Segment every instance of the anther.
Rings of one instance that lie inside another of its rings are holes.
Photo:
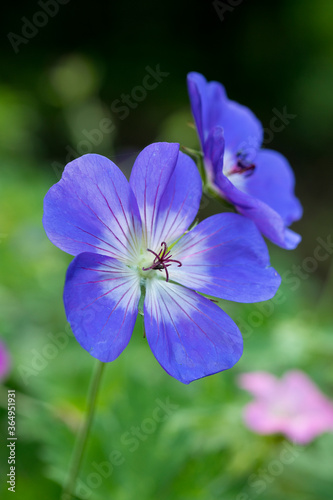
[[[241,153],[237,153],[236,158],[237,156],[237,162],[230,171],[229,175],[237,173],[241,174],[245,174],[247,176],[251,175],[254,171],[255,167],[255,164],[251,163],[251,164],[247,162],[246,155]]]
[[[153,263],[150,267],[141,269],[145,271],[152,270],[158,270],[162,271],[164,269],[166,276],[166,281],[169,281],[169,277],[168,268],[172,263],[176,263],[179,267],[183,266],[181,262],[177,260],[171,259],[172,256],[169,250],[167,253],[167,246],[166,242],[161,242],[161,249],[159,254],[150,249],[146,250],[154,255],[154,259]]]

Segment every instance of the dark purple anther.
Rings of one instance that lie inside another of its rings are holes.
[[[173,263],[177,263],[179,268],[183,265],[180,261],[171,259],[170,251],[167,252],[167,246],[166,242],[162,242],[160,247],[162,247],[158,255],[154,250],[146,249],[155,256],[153,263],[150,267],[141,269],[145,271],[152,270],[160,270],[160,271],[164,269],[166,273],[166,280],[168,283],[169,277],[167,268]]]
[[[235,173],[244,174],[248,176],[253,174],[255,168],[255,164],[251,163],[247,163],[246,156],[241,154],[242,153],[239,153],[235,156],[237,156],[237,162],[235,166],[229,171],[228,175],[235,174]]]

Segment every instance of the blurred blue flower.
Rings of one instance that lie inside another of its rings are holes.
[[[105,362],[116,359],[129,342],[138,313],[143,312],[147,340],[156,358],[167,373],[184,383],[230,368],[237,362],[242,353],[242,337],[236,325],[216,304],[199,293],[240,302],[253,302],[270,299],[275,293],[280,283],[280,277],[270,265],[266,246],[255,225],[239,215],[227,213],[212,216],[187,232],[197,213],[202,193],[201,179],[195,164],[189,157],[179,151],[179,144],[157,143],[146,147],[136,158],[129,182],[114,163],[102,156],[94,154],[86,155],[68,164],[60,181],[51,188],[45,197],[43,224],[49,239],[62,250],[76,256],[68,269],[64,292],[64,301],[67,318],[78,341],[91,355]]]
[[[294,194],[294,174],[286,158],[275,151],[260,148],[263,140],[263,128],[253,113],[246,107],[228,99],[224,87],[218,82],[208,82],[201,74],[193,72],[187,76],[188,88],[192,111],[204,155],[204,163],[209,183],[222,197],[235,206],[238,212],[254,221],[261,232],[274,243],[284,248],[291,249],[295,248],[301,240],[301,236],[287,228],[291,223],[301,218],[302,214],[301,204]]]

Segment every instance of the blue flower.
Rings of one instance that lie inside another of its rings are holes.
[[[296,247],[302,238],[288,227],[291,223],[301,218],[302,214],[301,204],[294,194],[294,174],[287,160],[278,152],[266,149],[260,149],[263,139],[263,130],[259,121],[248,108],[228,99],[224,87],[218,82],[208,82],[201,74],[193,72],[188,74],[188,88],[192,110],[204,156],[204,163],[209,183],[222,197],[235,206],[238,212],[254,221],[260,231],[270,240],[283,248],[292,249]]]
[[[67,318],[78,341],[91,355],[104,362],[115,360],[128,344],[138,313],[142,307],[147,340],[156,358],[167,373],[184,383],[230,368],[238,361],[242,353],[242,338],[236,324],[212,301],[201,294],[242,302],[252,302],[270,299],[274,295],[280,283],[280,277],[270,265],[266,246],[255,225],[239,215],[227,213],[211,216],[187,232],[197,213],[202,193],[201,179],[195,164],[189,157],[179,151],[179,144],[157,143],[146,147],[136,158],[129,182],[114,163],[100,155],[88,154],[67,164],[61,180],[50,189],[45,198],[43,224],[49,239],[57,246],[75,257],[68,270],[64,290],[64,301]]]

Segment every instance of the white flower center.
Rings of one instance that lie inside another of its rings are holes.
[[[223,164],[223,173],[238,190],[245,191],[246,182],[247,176],[252,174],[254,170],[255,166],[249,162],[247,160],[246,156],[236,155],[229,150],[227,148],[224,153]]]

